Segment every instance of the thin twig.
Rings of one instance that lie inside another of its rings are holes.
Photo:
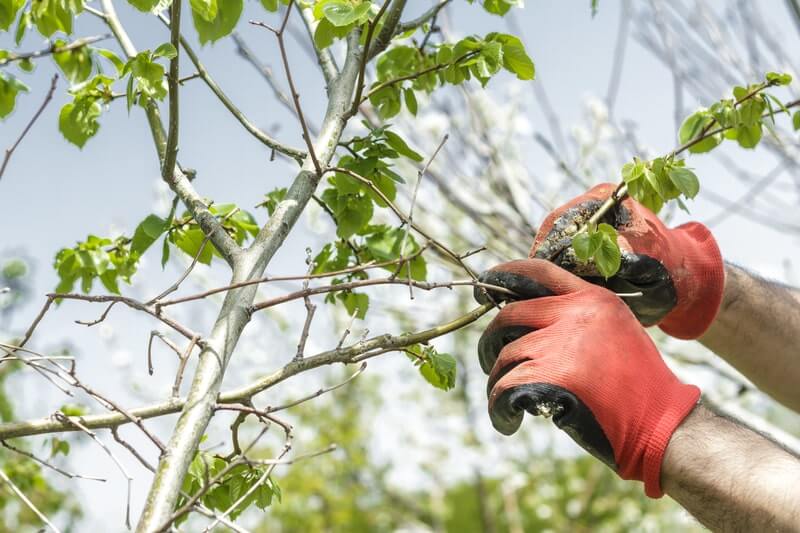
[[[57,54],[76,50],[86,46],[112,37],[111,33],[82,38],[60,46],[55,46],[55,43],[51,43],[49,47],[37,51],[21,53],[8,52],[7,56],[0,60],[0,68],[4,67],[16,61],[34,59],[53,54]]]
[[[130,516],[131,498],[131,488],[133,479],[124,466],[110,449],[98,438],[94,432],[87,428],[80,422],[73,417],[69,417],[60,411],[54,413],[54,417],[64,423],[73,425],[88,436],[98,444],[117,466],[120,471],[127,481],[127,492],[126,515],[125,521],[127,529],[131,528]]]
[[[11,480],[1,468],[0,471],[0,477],[23,502],[31,511],[51,529],[56,533],[60,533],[60,531],[25,495]]]
[[[82,479],[101,482],[106,482],[106,479],[98,477],[81,475],[68,472],[24,450],[18,448],[10,444],[3,440],[4,441],[0,441],[0,445],[16,453],[26,457],[70,479]]]
[[[340,388],[351,382],[366,370],[367,363],[363,362],[355,373],[354,373],[341,383],[330,387],[322,388],[311,394],[289,403],[274,407],[268,407],[263,411],[267,413],[272,413],[287,409],[316,398],[322,395]]]
[[[11,157],[14,152],[29,131],[52,99],[56,86],[58,78],[57,74],[52,77],[51,85],[46,95],[44,100],[29,122],[27,124],[20,135],[10,148],[6,149],[2,165],[0,165],[0,178],[1,180]]]
[[[420,185],[424,176],[434,159],[439,153],[449,138],[449,134],[445,134],[433,153],[422,168],[419,170],[412,196],[408,214],[408,221],[405,225],[404,237],[401,245],[400,256],[405,255],[405,251],[409,235],[410,228],[413,221],[413,213],[415,206]],[[410,282],[412,278],[411,273],[411,261],[406,262],[409,293],[410,299],[414,300],[413,291],[413,286]]]
[[[284,38],[284,32],[292,11],[294,0],[290,0],[286,10],[286,14],[278,31],[262,22],[250,21],[250,24],[263,27],[271,31],[276,35],[279,45],[282,61],[297,115],[303,131],[303,136],[305,141],[316,172],[318,176],[322,174],[322,168],[317,157],[309,131],[308,125],[305,120],[299,100],[299,95],[296,89],[292,76],[285,45]]]

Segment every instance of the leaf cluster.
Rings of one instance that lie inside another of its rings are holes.
[[[200,498],[201,503],[213,511],[225,512],[263,477],[268,467],[257,465],[240,464],[229,469],[216,484]],[[195,454],[182,485],[182,492],[190,497],[197,494],[216,476],[229,466],[229,462],[224,458],[204,451],[200,451]],[[270,475],[261,484],[228,514],[233,521],[245,510],[253,504],[262,511],[271,505],[275,498],[279,503],[282,496],[280,487]],[[176,508],[182,507],[187,501],[187,497],[182,494],[177,503]],[[177,526],[189,516],[185,514],[175,522]]]
[[[416,92],[431,93],[437,88],[448,84],[459,85],[475,77],[484,87],[493,76],[504,69],[514,74],[521,80],[532,80],[536,74],[533,62],[527,54],[521,41],[513,35],[498,33],[490,33],[484,38],[473,36],[467,37],[453,44],[445,43],[438,46],[434,52],[428,53],[414,46],[398,45],[389,49],[378,58],[376,68],[377,78],[370,88],[369,99],[383,119],[391,118],[401,112],[403,102],[410,113],[416,114],[418,106]]]
[[[455,358],[450,354],[438,352],[433,346],[416,344],[406,348],[405,351],[410,360],[412,361],[426,381],[435,387],[445,391],[452,389],[456,383],[457,368]]]

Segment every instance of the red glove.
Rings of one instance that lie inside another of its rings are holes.
[[[626,305],[610,291],[588,282],[547,261],[530,259],[504,263],[481,276],[486,283],[500,284],[529,299],[506,304],[480,338],[479,352],[484,369],[492,368],[488,384],[490,417],[495,428],[503,434],[513,434],[521,424],[524,410],[535,415],[552,413],[554,422],[584,448],[614,469],[622,478],[644,481],[646,494],[652,498],[664,495],[660,487],[661,464],[670,436],[697,403],[701,391],[695,386],[682,384],[666,366],[652,341]]]
[[[709,230],[700,223],[691,222],[672,229],[666,228],[656,215],[633,199],[625,199],[604,221],[617,228],[619,234],[618,243],[622,251],[621,268],[616,275],[606,280],[577,261],[569,245],[574,231],[594,213],[601,203],[611,195],[615,188],[613,184],[601,184],[550,213],[539,228],[530,256],[547,259],[577,274],[618,293],[643,292],[641,297],[627,298],[626,302],[642,324],[646,326],[658,324],[667,333],[677,338],[693,339],[702,335],[714,320],[722,299],[724,284],[724,268],[719,249]]]

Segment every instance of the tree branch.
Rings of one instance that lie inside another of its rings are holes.
[[[395,35],[401,17],[406,4],[406,0],[394,0],[386,13],[386,19],[383,26],[375,39],[373,44],[368,49],[366,61],[369,61],[386,49]]]
[[[177,161],[179,126],[179,80],[180,74],[179,69],[180,47],[180,18],[182,1],[173,1],[170,7],[170,15],[172,23],[170,27],[170,41],[175,50],[175,56],[170,61],[169,73],[167,77],[169,105],[169,120],[167,140],[163,157],[162,170],[162,177],[166,182],[170,179],[174,171]]]
[[[295,5],[300,12],[309,37],[311,45],[316,55],[324,78],[326,82],[326,87],[329,93],[332,85],[339,75],[339,69],[333,56],[330,47],[323,50],[319,49],[314,40],[314,35],[316,27],[316,22],[311,8],[304,8],[297,4]]]
[[[164,180],[182,201],[199,225],[210,239],[225,260],[232,265],[235,256],[239,255],[241,251],[239,247],[208,208],[177,163],[172,173],[166,172],[162,174]],[[112,0],[100,0],[103,11],[103,19],[111,30],[128,58],[134,57],[137,53],[136,49],[117,16]],[[151,98],[145,102],[145,111],[159,158],[163,166],[167,141],[157,104]]]
[[[56,46],[52,43],[46,48],[31,52],[21,53],[8,52],[7,56],[0,60],[0,68],[10,65],[12,62],[38,58],[54,54],[76,50],[94,43],[110,38],[112,34],[101,35],[81,38],[61,46]]]
[[[228,292],[206,344],[200,355],[188,396],[167,447],[167,453],[160,461],[138,525],[138,531],[150,531],[164,524],[172,514],[184,476],[212,415],[219,393],[224,372],[243,329],[251,317],[247,310],[254,300],[257,287],[247,286]],[[234,260],[232,284],[259,278],[277,250],[282,244],[310,199],[320,179],[309,158],[269,220],[256,237],[251,247]],[[341,74],[331,86],[327,111],[315,147],[320,166],[327,166],[334,153],[346,122],[344,117],[350,105],[361,57],[360,31],[356,30],[348,37],[347,59]]]
[[[225,107],[248,132],[260,142],[271,149],[284,154],[301,164],[307,154],[303,151],[281,143],[254,125],[223,91],[209,73],[187,40],[181,36],[180,44],[195,67],[199,76],[206,84]],[[170,26],[170,22],[162,13],[159,17],[165,25]]]

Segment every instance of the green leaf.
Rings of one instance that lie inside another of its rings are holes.
[[[331,22],[335,26],[340,27],[347,26],[358,21],[368,13],[371,6],[371,1],[365,1],[358,3],[354,6],[353,3],[347,0],[326,0],[322,8],[322,12],[325,18]]]
[[[640,161],[637,158],[635,161],[624,164],[621,171],[621,175],[624,182],[628,184],[633,181],[640,178],[644,172],[645,166],[644,162]]]
[[[483,5],[484,9],[489,13],[501,16],[505,15],[513,6],[519,4],[519,0],[484,0]]]
[[[164,43],[157,47],[153,53],[153,58],[162,57],[168,59],[172,59],[176,57],[178,53],[173,44],[168,42]]]
[[[669,177],[671,181],[680,192],[685,196],[690,199],[694,198],[699,193],[699,181],[694,172],[687,168],[683,167],[671,167],[668,172]]]
[[[407,143],[397,134],[388,130],[387,129],[384,133],[386,137],[386,143],[400,154],[405,156],[417,162],[422,162],[424,157],[409,147]]]
[[[159,4],[159,0],[128,0],[129,5],[130,4],[138,10],[144,12],[150,12]]]
[[[168,236],[165,236],[162,246],[162,251],[161,262],[162,270],[164,269],[169,259],[170,253],[169,240]]]
[[[321,50],[323,50],[331,45],[334,39],[334,27],[332,23],[326,19],[321,19],[318,24],[314,34],[314,41],[316,46]]]
[[[278,0],[261,0],[262,5],[267,11],[272,12],[276,12],[278,9]]]
[[[617,273],[620,267],[621,261],[621,254],[620,249],[616,241],[616,231],[612,226],[606,225],[613,233],[614,237],[611,236],[609,232],[603,232],[598,228],[603,237],[594,257],[598,271],[607,279]]]
[[[213,22],[217,16],[219,9],[218,0],[189,0],[190,5],[193,15],[196,15],[207,22]]]
[[[32,19],[38,30],[43,36],[48,37],[59,31],[68,35],[72,33],[73,23],[73,16],[83,11],[83,0],[38,0],[32,3],[30,12]]]
[[[52,458],[60,454],[68,456],[70,452],[70,445],[68,441],[60,439],[57,437],[53,437],[51,440],[51,444],[50,457]]]
[[[406,107],[411,114],[415,116],[417,115],[418,105],[414,90],[409,88],[410,89],[404,89],[403,93],[404,95],[404,100]]]
[[[158,216],[151,214],[142,221],[137,227],[131,242],[131,251],[136,252],[141,255],[168,229],[166,221]]]
[[[22,8],[25,3],[25,0],[0,0],[0,30],[7,31],[15,20],[17,12]]]
[[[266,200],[257,206],[266,208],[269,215],[272,216],[276,209],[279,203],[284,200],[287,192],[287,188],[277,188],[270,192],[266,194]]]
[[[85,405],[71,403],[62,405],[59,410],[66,416],[76,416],[74,417],[84,416],[88,411]]]
[[[192,258],[198,256],[198,262],[208,265],[211,263],[213,252],[212,253],[213,245],[208,241],[203,248],[202,253],[198,253],[205,240],[205,235],[201,229],[194,227],[193,228],[177,230],[174,234],[174,242],[179,248]]]
[[[800,111],[795,111],[795,112],[792,117],[792,121],[794,131],[800,130]]]
[[[80,148],[84,146],[88,139],[95,135],[99,129],[99,124],[97,120],[101,113],[101,106],[96,100],[89,98],[80,98],[71,103],[66,104],[61,110],[59,117],[59,129],[65,139]]]
[[[736,129],[737,135],[736,139],[740,146],[744,148],[754,148],[760,141],[762,137],[762,128],[760,123],[749,126],[741,126]]]
[[[572,245],[578,260],[585,263],[591,259],[595,254],[600,243],[600,238],[596,237],[596,233],[587,230],[576,234],[572,240]]]
[[[12,75],[0,72],[0,119],[4,118],[12,112],[16,104],[17,95],[21,92],[28,92],[29,88],[15,77]]]
[[[26,33],[27,29],[33,25],[32,17],[30,11],[24,11],[20,16],[15,33],[15,43],[18,47],[23,39]],[[15,0],[11,0],[12,4]],[[0,0],[1,1],[8,1],[6,0]]]
[[[706,109],[702,109],[692,114],[684,121],[679,130],[679,140],[681,144],[685,144],[697,138],[714,120]],[[690,147],[689,150],[692,153],[704,153],[710,151],[722,142],[722,137],[718,134],[708,137]]]
[[[337,297],[343,304],[349,315],[353,315],[355,313],[356,318],[364,320],[369,307],[369,296],[365,294],[356,293],[348,291],[340,293]]]
[[[497,41],[502,44],[502,62],[505,69],[515,74],[518,79],[527,81],[535,79],[535,66],[533,61],[528,55],[522,42],[519,38],[513,35],[505,34],[490,34],[486,38]]]
[[[435,387],[446,391],[452,389],[456,383],[456,360],[452,355],[445,353],[439,353],[431,348],[426,348],[425,353],[427,360],[418,367],[421,374],[429,383]]]
[[[192,10],[192,18],[201,43],[214,42],[230,34],[237,25],[243,9],[243,0],[218,0],[218,7],[216,15],[213,19],[207,20]]]
[[[82,47],[64,52],[54,53],[53,57],[55,61],[64,74],[67,80],[72,84],[76,84],[85,81],[91,74],[93,64],[91,50],[87,45]],[[59,40],[54,41],[54,47],[61,47],[67,44],[65,41]]]
[[[766,75],[767,82],[773,85],[788,85],[792,82],[792,77],[790,74],[786,73],[768,72]]]
[[[103,57],[107,59],[112,63],[116,70],[118,75],[121,74],[125,64],[115,53],[109,50],[103,49],[96,49],[97,52]]]

